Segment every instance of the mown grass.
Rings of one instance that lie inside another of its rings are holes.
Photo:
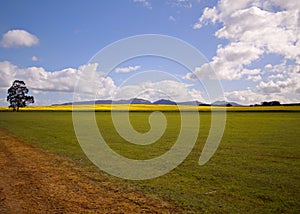
[[[153,193],[172,201],[178,206],[187,211],[198,212],[221,213],[296,213],[300,211],[300,203],[299,199],[300,191],[300,112],[228,112],[226,127],[222,141],[216,153],[208,163],[202,166],[198,166],[198,160],[210,128],[210,112],[200,112],[200,134],[193,150],[185,161],[173,171],[161,177],[144,181],[125,181],[117,178],[118,182],[135,185],[139,190],[148,193]],[[0,127],[8,130],[29,142],[61,155],[69,157],[77,162],[86,166],[90,166],[88,160],[82,152],[75,136],[73,129],[71,112],[44,112],[35,111],[31,112],[0,112]],[[109,112],[96,112],[96,117],[102,134],[111,147],[116,151],[125,156],[138,159],[149,158],[160,155],[171,147],[176,139],[179,128],[180,120],[179,113],[173,112],[165,112],[168,122],[167,130],[160,140],[155,144],[143,147],[131,145],[120,137],[114,129]],[[150,128],[148,121],[149,112],[131,112],[131,123],[138,131],[145,132]]]

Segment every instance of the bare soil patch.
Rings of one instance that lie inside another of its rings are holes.
[[[42,149],[31,146],[4,130],[0,130],[0,213],[78,213],[82,212],[103,213],[153,213],[178,212],[179,210],[171,204],[155,196],[145,195],[129,187],[110,181],[109,177],[88,169],[77,164],[66,158],[55,155]]]

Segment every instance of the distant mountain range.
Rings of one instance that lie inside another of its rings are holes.
[[[200,106],[246,106],[235,102],[219,101],[214,102],[210,104],[197,101],[193,101],[177,102],[171,100],[165,99],[161,99],[154,102],[147,100],[139,98],[134,98],[130,99],[112,100],[103,100],[87,101],[75,102],[71,102],[60,104],[54,104],[51,106],[64,105],[70,105],[75,104],[73,105],[102,104],[149,104],[174,105],[179,105]],[[276,105],[287,106],[300,106],[300,103],[289,103],[281,104],[277,101],[273,101],[269,102],[262,102],[262,104],[249,105],[252,106],[269,106],[265,104],[268,104],[272,106],[272,104],[276,103]]]
[[[243,105],[233,102],[219,101],[215,101],[217,102],[214,102],[210,105],[215,106],[229,106],[227,105],[234,106],[241,106]]]
[[[197,101],[193,101],[177,102],[171,100],[165,99],[161,99],[154,102],[152,102],[148,100],[137,98],[131,98],[133,99],[123,100],[125,99],[113,101],[114,100],[103,100],[87,101],[75,102],[71,102],[60,104],[53,104],[53,106],[60,105],[70,105],[74,104],[75,105],[94,104],[153,104],[172,105],[181,105],[200,106],[229,106],[227,105],[236,106],[243,106],[239,104],[234,102],[218,101],[215,102],[211,104],[208,104]]]

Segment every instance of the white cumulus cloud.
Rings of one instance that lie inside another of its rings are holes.
[[[192,8],[192,6],[193,6],[191,1],[189,0],[171,0],[167,1],[167,4],[171,5],[173,7],[179,7],[188,8]]]
[[[115,72],[120,73],[127,73],[133,71],[134,71],[138,70],[142,67],[138,65],[135,66],[121,67],[116,68],[115,71]]]
[[[38,61],[38,57],[34,56],[32,56],[31,60],[34,62]]]
[[[279,1],[270,0],[264,1],[260,0],[254,1],[247,0],[243,1],[225,0],[219,0],[217,7],[209,8],[205,8],[202,15],[194,26],[195,29],[200,28],[205,24],[220,22],[223,26],[214,33],[216,37],[222,39],[226,39],[230,42],[224,46],[220,45],[217,50],[216,55],[210,63],[222,79],[239,79],[243,76],[241,73],[243,69],[265,54],[276,54],[282,56],[286,59],[294,60],[300,64],[300,44],[299,21],[299,12],[300,4],[293,0]],[[270,68],[269,64],[266,68]],[[276,10],[272,8],[277,8]]]
[[[36,45],[39,43],[39,39],[34,35],[24,30],[16,29],[8,31],[4,34],[1,41],[0,40],[0,45],[5,48],[15,47],[26,46],[24,47],[29,47],[35,45]]]
[[[175,20],[174,16],[169,16],[168,20],[169,18],[169,21],[176,22],[176,18]]]
[[[253,1],[249,0],[238,1],[232,0],[219,0],[216,6],[205,8],[202,14],[192,28],[199,29],[205,25],[218,23],[219,28],[215,33],[216,38],[227,40],[227,43],[218,46],[216,53],[209,63],[204,64],[194,70],[194,74],[189,74],[185,77],[192,80],[196,75],[199,76],[203,75],[209,66],[213,68],[220,79],[227,80],[248,80],[258,83],[252,89],[239,91],[227,92],[228,98],[245,103],[260,99],[274,98],[283,101],[291,101],[299,100],[300,64],[300,33],[299,29],[300,17],[300,1],[288,0],[283,1],[277,0],[257,0]],[[269,62],[267,56],[277,56],[280,60]],[[261,65],[259,62],[265,60]],[[255,99],[250,98],[252,95]]]
[[[145,7],[149,9],[152,9],[152,5],[151,5],[150,1],[146,0],[131,0],[136,3],[140,3]]]
[[[56,71],[47,71],[42,67],[33,67],[21,68],[7,61],[2,61],[0,64],[0,92],[5,93],[14,80],[19,79],[24,81],[29,89],[33,93],[38,97],[46,93],[64,93],[65,102],[70,102],[73,98],[74,87],[76,86],[78,91],[82,94],[86,94],[88,100],[89,94],[93,96],[97,95],[100,99],[106,99],[111,97],[116,87],[113,80],[109,77],[103,77],[101,72],[97,71],[98,64],[90,64],[82,66],[78,68],[68,68]],[[38,105],[44,102],[40,99],[36,98]],[[53,100],[52,103],[57,103],[57,100]],[[76,84],[79,79],[82,80],[76,85]]]
[[[249,76],[248,75],[247,80],[250,80],[254,82],[258,82],[262,80],[262,79],[261,75],[257,75],[253,76]]]

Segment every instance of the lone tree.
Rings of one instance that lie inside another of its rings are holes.
[[[10,104],[9,108],[13,108],[13,111],[19,111],[19,108],[27,106],[28,103],[34,103],[34,97],[32,96],[27,96],[27,95],[29,91],[25,85],[24,81],[19,80],[15,80],[12,85],[8,90],[8,93],[7,100]]]

